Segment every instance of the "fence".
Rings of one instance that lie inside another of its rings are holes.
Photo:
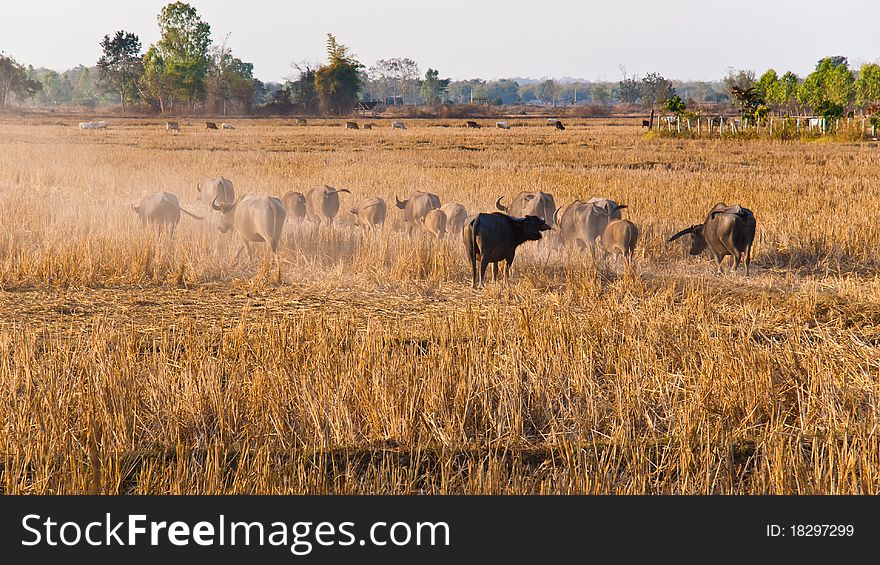
[[[772,137],[781,130],[793,128],[795,135],[822,135],[835,134],[845,130],[851,132],[857,127],[861,132],[862,136],[876,139],[877,129],[866,116],[831,119],[821,116],[766,117],[762,119],[744,118],[729,116],[694,117],[656,115],[656,124],[651,123],[651,127],[657,127],[658,131],[679,134],[683,132],[700,137],[707,135],[730,133],[735,134],[746,133],[765,134]]]

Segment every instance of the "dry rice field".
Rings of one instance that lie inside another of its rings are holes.
[[[112,120],[108,131],[80,131],[75,118],[24,117],[0,119],[0,493],[414,493],[827,494],[880,492],[880,258],[879,147],[874,143],[679,140],[646,137],[635,119],[575,120],[560,132],[536,120],[512,120],[513,129],[464,129],[456,122],[406,120],[410,129],[345,130],[338,120],[298,126],[283,120],[237,120],[235,131],[205,131],[200,120],[182,120],[180,134],[166,132],[160,120]],[[491,211],[496,197],[539,188],[554,194],[560,206],[580,197],[607,196],[629,205],[624,214],[643,230],[633,265],[591,257],[548,240],[520,248],[509,288],[493,282],[474,292],[460,238],[407,237],[393,199],[421,188],[475,211]],[[237,193],[277,194],[327,184],[348,189],[336,227],[284,226],[280,280],[259,244],[257,260],[234,259],[237,246],[231,234],[219,234],[214,216],[199,222],[184,216],[173,241],[143,229],[129,205],[155,189],[175,192],[186,209],[210,215],[195,202],[197,181],[221,174],[233,180]],[[759,220],[751,276],[716,274],[708,257],[689,258],[683,244],[663,243],[675,231],[695,223],[718,201],[747,205]],[[359,198],[377,194],[391,203],[383,232],[363,235],[346,212]]]

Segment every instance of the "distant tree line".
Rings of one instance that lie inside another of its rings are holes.
[[[719,81],[674,81],[654,72],[641,76],[624,76],[620,82],[513,78],[487,81],[479,78],[453,81],[431,67],[422,72],[415,60],[403,57],[381,59],[366,68],[349,49],[328,33],[325,63],[295,63],[296,75],[282,83],[264,83],[254,77],[254,65],[235,56],[227,45],[229,35],[218,46],[211,41],[211,27],[190,4],[178,1],[165,5],[157,17],[160,39],[144,51],[137,35],[121,29],[100,40],[101,56],[94,67],[79,66],[64,72],[27,67],[0,52],[0,108],[16,105],[92,108],[111,105],[138,110],[150,109],[163,114],[191,113],[248,114],[254,113],[346,115],[363,103],[367,106],[435,106],[457,104],[570,106],[583,105],[665,108],[678,114],[700,105],[731,105],[744,116],[804,113],[838,116],[858,110],[874,113],[880,112],[880,66],[872,63],[853,70],[844,56],[823,57],[808,76],[801,78],[789,71],[779,76],[773,68],[756,78],[754,70],[732,69]]]

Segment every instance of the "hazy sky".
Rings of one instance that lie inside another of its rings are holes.
[[[255,75],[263,81],[279,81],[292,74],[291,61],[323,61],[326,32],[334,33],[368,67],[380,58],[407,57],[415,59],[423,71],[431,66],[452,79],[520,77],[576,77],[592,80],[620,80],[622,63],[630,76],[655,71],[669,78],[718,80],[728,67],[755,69],[759,73],[770,67],[806,75],[823,55],[846,55],[852,63],[872,62],[880,58],[880,44],[873,29],[880,18],[880,0],[651,0],[610,0],[603,2],[548,0],[436,0],[429,2],[390,0],[271,1],[267,0],[191,0],[205,21],[210,23],[216,43],[230,33],[229,45],[237,57],[255,64]],[[93,65],[100,55],[99,40],[121,28],[138,34],[145,48],[158,39],[157,15],[167,0],[54,0],[46,1],[4,0],[0,26],[0,50],[26,64],[63,70],[79,64]]]

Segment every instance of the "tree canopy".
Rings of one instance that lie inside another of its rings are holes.
[[[344,115],[350,113],[354,108],[363,85],[361,74],[362,64],[350,53],[348,48],[337,41],[333,34],[327,34],[327,62],[315,71],[315,89],[319,98],[320,107],[324,112],[336,115]]]

